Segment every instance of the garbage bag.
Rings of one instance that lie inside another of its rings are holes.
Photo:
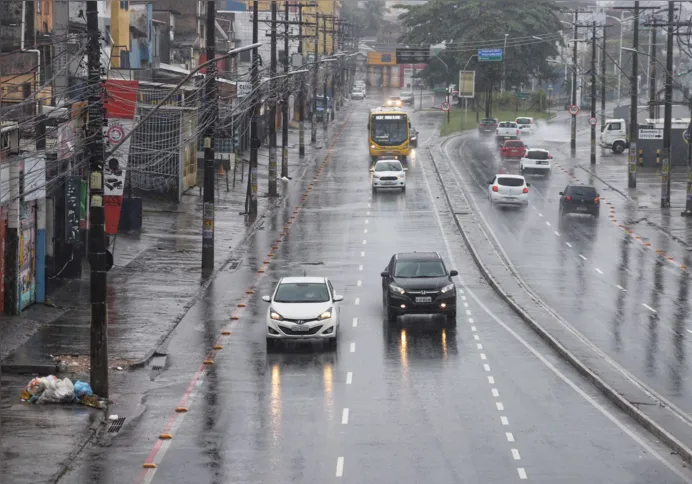
[[[74,382],[74,392],[78,400],[84,396],[88,396],[93,395],[93,392],[89,384],[90,383],[80,381]]]
[[[52,375],[46,378],[46,379],[45,389],[38,399],[38,403],[54,403],[73,402],[75,399],[75,394],[73,382],[68,378],[60,379]]]
[[[34,378],[27,384],[26,389],[31,396],[40,396],[44,392],[48,382],[48,378],[44,377],[38,377]]]

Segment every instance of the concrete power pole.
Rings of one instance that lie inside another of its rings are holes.
[[[213,62],[206,67],[205,92],[205,118],[206,124],[203,137],[204,155],[203,194],[203,219],[202,242],[202,273],[210,274],[214,268],[214,234],[215,212],[215,149],[214,144],[215,138],[214,134],[218,120],[218,103],[216,85],[216,64]],[[206,54],[207,60],[213,60],[216,55],[215,49],[216,13],[214,0],[207,0],[206,43]]]
[[[282,101],[282,148],[281,171],[281,178],[288,178],[288,135],[289,113],[289,103],[290,93],[288,89],[285,89],[284,95]],[[284,36],[284,57],[283,62],[284,74],[288,74],[289,70],[289,2],[284,0],[284,19],[285,23]]]
[[[269,165],[268,196],[273,197],[278,196],[277,179],[277,162],[276,129],[276,80],[270,80],[270,94],[267,99],[270,103],[269,118]],[[277,0],[272,0],[271,5],[271,32],[270,77],[275,79],[277,72],[277,57],[276,53],[277,41],[276,33],[277,17]]]
[[[251,147],[250,158],[250,173],[248,179],[248,207],[247,211],[250,217],[256,217],[258,210],[258,189],[257,185],[258,157],[258,151],[260,144],[258,133],[257,117],[259,110],[258,104],[259,72],[259,53],[258,48],[254,48],[252,56],[251,79],[251,85],[252,89],[250,114],[251,118],[250,129],[250,143]],[[253,44],[258,44],[258,0],[253,0]]]

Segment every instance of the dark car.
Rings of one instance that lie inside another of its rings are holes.
[[[600,198],[598,192],[593,186],[580,184],[569,184],[564,191],[559,193],[561,194],[559,212],[561,217],[571,213],[580,213],[593,215],[595,217],[599,217],[600,211]]]
[[[496,129],[498,126],[499,120],[496,118],[485,118],[480,121],[478,127],[478,131],[480,135],[484,135],[491,134],[495,133]]]
[[[416,129],[412,126],[411,125],[410,132],[410,143],[412,147],[417,147],[418,137],[418,133]]]
[[[458,275],[456,269],[448,272],[439,254],[435,252],[413,252],[411,253],[398,253],[393,256],[388,265],[381,274],[382,279],[383,301],[389,321],[394,321],[398,316],[408,314],[445,314],[450,322],[455,322],[457,303],[456,288],[451,278]]]
[[[503,145],[501,149],[501,158],[506,159],[521,159],[525,153],[527,148],[523,141],[519,140],[507,140]]]
[[[496,136],[496,139],[495,139],[498,149],[501,149],[504,145],[506,141],[514,141],[522,139],[516,135],[512,135],[514,136]]]

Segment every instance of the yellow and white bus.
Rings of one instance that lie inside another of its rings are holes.
[[[383,107],[370,111],[368,126],[369,136],[369,150],[372,162],[375,162],[380,156],[395,156],[398,160],[406,161],[411,152],[411,144],[410,140],[411,130],[411,124],[407,113],[397,108]]]

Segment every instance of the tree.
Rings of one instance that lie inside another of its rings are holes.
[[[528,8],[525,3],[512,0],[435,0],[417,6],[396,5],[407,12],[399,16],[407,31],[400,40],[409,45],[429,45],[446,43],[445,57],[454,58],[453,63],[461,69],[480,48],[503,48],[507,33],[507,48],[503,55],[503,62],[478,62],[477,80],[484,83],[484,87],[490,85],[498,87],[506,71],[506,86],[508,90],[528,81],[531,76],[547,81],[554,77],[554,69],[546,60],[556,54],[555,43],[562,41],[558,33],[563,29],[558,16],[561,8],[552,0],[533,0]],[[545,41],[533,38],[534,36],[549,39]],[[452,64],[445,59],[451,70]],[[477,64],[471,62],[469,69]]]
[[[357,33],[362,37],[377,37],[387,23],[384,17],[384,13],[389,12],[383,0],[365,0],[363,7],[354,7],[350,4],[346,4],[342,7],[340,15],[345,20],[354,23],[357,27]]]

